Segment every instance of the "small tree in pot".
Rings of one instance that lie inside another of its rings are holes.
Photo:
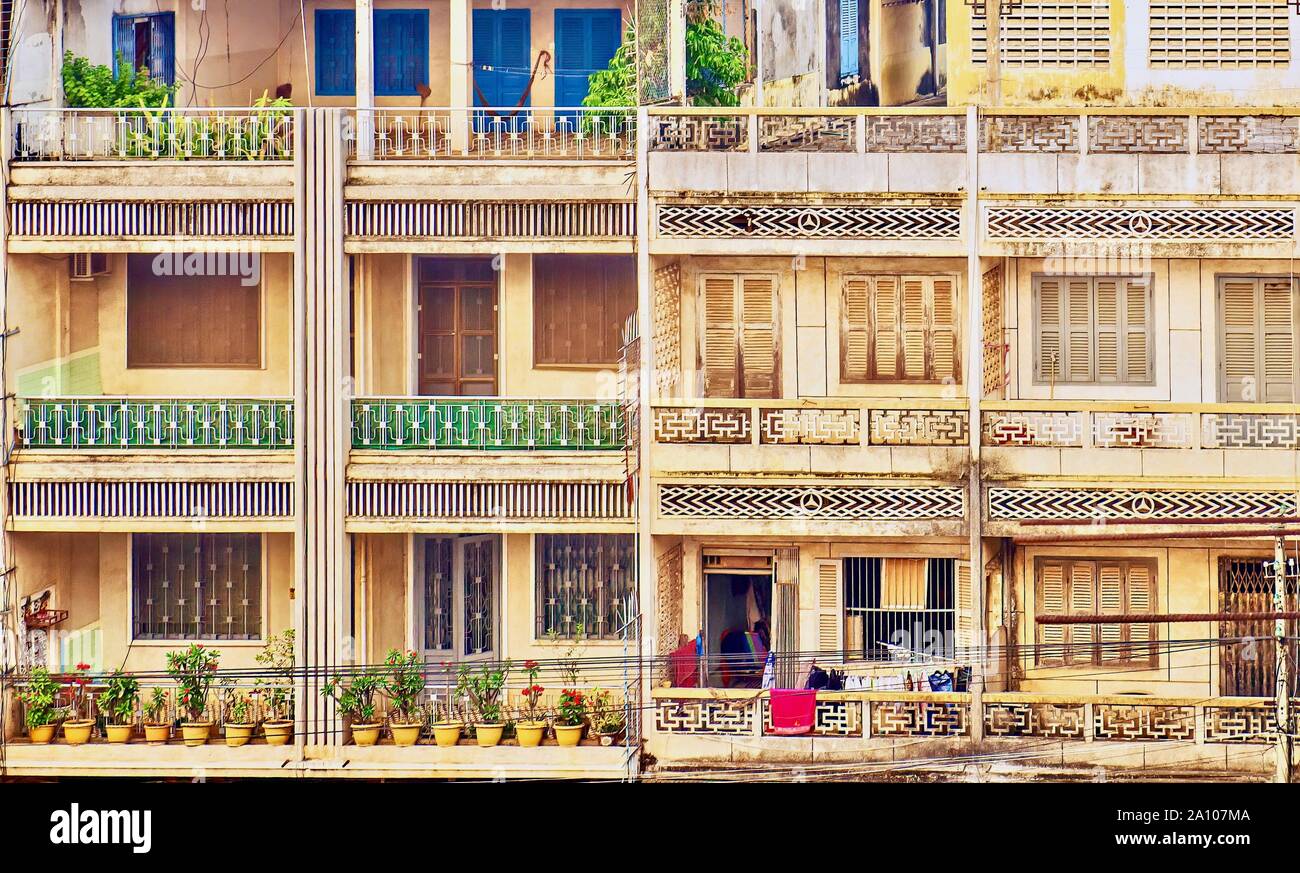
[[[37,667],[32,672],[28,682],[17,695],[24,705],[24,722],[27,728],[30,742],[34,744],[47,744],[51,742],[57,727],[56,710],[56,698],[60,685],[52,678],[45,667]]]
[[[106,729],[109,743],[128,743],[134,730],[136,707],[139,700],[139,682],[135,677],[116,671],[107,679],[105,691],[99,695],[99,707],[107,719]]]
[[[78,663],[71,678],[72,691],[69,710],[69,717],[63,723],[64,738],[69,745],[80,745],[89,741],[95,722],[89,715],[90,698],[87,690],[91,680],[88,673],[92,665],[85,663]]]
[[[381,727],[377,714],[374,694],[384,688],[384,677],[377,672],[367,671],[351,675],[346,686],[341,676],[336,676],[322,688],[321,695],[333,699],[337,704],[340,714],[349,721],[353,741],[359,746],[371,746],[377,743]]]
[[[520,692],[526,707],[520,713],[521,717],[516,726],[516,736],[521,747],[538,747],[544,738],[547,724],[539,707],[540,698],[546,689],[537,682],[541,669],[535,660],[528,660],[523,664],[527,674],[526,686]]]
[[[169,652],[166,656],[168,674],[177,685],[180,704],[188,719],[181,724],[184,739],[187,746],[198,746],[206,743],[211,732],[212,722],[207,716],[209,694],[219,663],[220,652],[207,649],[200,644],[192,644],[181,652]]]
[[[498,744],[505,729],[502,695],[510,670],[510,661],[499,664],[484,664],[477,674],[471,672],[468,666],[462,664],[458,678],[458,696],[462,695],[468,698],[475,723],[475,738],[481,747],[490,747]]]
[[[585,695],[579,690],[567,688],[561,691],[557,712],[555,731],[558,744],[562,746],[576,746],[580,742],[586,723],[588,704]]]
[[[404,653],[392,648],[387,654],[385,662],[390,671],[385,681],[385,690],[389,698],[390,708],[388,716],[389,728],[395,744],[399,746],[410,746],[416,744],[423,726],[423,712],[418,701],[425,689],[423,658],[413,650]]]
[[[255,725],[253,720],[251,703],[247,694],[235,687],[226,688],[225,695],[224,722],[226,743],[228,747],[234,748],[247,744],[251,738]]]
[[[269,713],[263,722],[262,728],[268,745],[286,745],[292,736],[295,702],[294,698],[295,634],[293,629],[288,629],[280,634],[268,638],[265,648],[255,656],[256,662],[270,669],[272,678],[268,682],[258,684],[255,691],[261,698]]]
[[[161,688],[154,687],[150,697],[143,707],[143,717],[146,740],[151,743],[166,743],[170,737],[171,725],[166,716],[168,705],[167,693]]]

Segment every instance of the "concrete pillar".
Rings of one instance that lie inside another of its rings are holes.
[[[468,150],[471,134],[470,127],[471,113],[467,110],[474,105],[472,57],[473,58],[472,0],[450,0],[450,72],[451,140],[453,152],[463,154]]]
[[[669,0],[668,46],[669,56],[669,77],[670,95],[680,101],[682,105],[686,105],[686,83],[685,79],[686,59],[685,39],[686,27],[686,19],[685,0]]]
[[[366,111],[374,108],[374,56],[373,33],[373,0],[355,0],[355,96],[357,111],[357,157],[363,160],[373,158],[374,136],[374,124],[373,113]]]
[[[967,517],[969,521],[969,554],[971,578],[972,637],[976,648],[972,666],[970,736],[974,743],[982,742],[984,729],[983,708],[983,691],[988,668],[989,639],[985,611],[985,585],[982,543],[982,493],[980,475],[981,410],[983,359],[982,282],[983,276],[979,245],[980,235],[978,160],[978,109],[970,106],[967,110],[967,222],[968,250],[967,331],[965,380],[968,399],[970,449],[967,496]]]

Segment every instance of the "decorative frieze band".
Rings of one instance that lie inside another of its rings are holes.
[[[212,520],[289,518],[293,516],[293,484],[287,481],[41,481],[13,481],[9,487],[13,518],[18,519],[156,519]]]
[[[1192,207],[1124,208],[988,207],[985,211],[987,237],[992,240],[1058,241],[1062,239],[1116,239],[1140,241],[1219,241],[1234,242],[1289,241],[1295,236],[1295,211],[1291,209],[1265,208],[1196,208]]]
[[[461,520],[550,520],[631,519],[636,515],[624,482],[486,481],[373,481],[350,481],[347,486],[347,515],[354,519]]]
[[[957,207],[931,206],[810,205],[806,206],[764,205],[743,206],[697,204],[660,204],[656,210],[656,234],[663,238],[888,239],[955,240],[961,237],[961,209]]]
[[[965,446],[968,442],[968,413],[964,410],[924,409],[869,409],[810,407],[671,407],[655,407],[653,420],[655,441],[662,444],[748,444],[753,442],[755,415],[757,419],[758,443],[766,445]],[[869,431],[864,442],[863,417],[869,420]]]
[[[10,236],[17,238],[64,239],[95,237],[149,239],[159,238],[240,239],[291,238],[294,231],[294,204],[290,201],[139,201],[69,201],[44,200],[40,201],[12,201],[9,208]]]
[[[381,240],[421,239],[481,239],[634,238],[636,233],[635,203],[616,201],[502,201],[350,201],[345,206],[346,235],[350,239]]]
[[[721,519],[839,521],[867,520],[884,521],[960,521],[964,514],[964,489],[953,487],[823,486],[766,486],[666,484],[658,486],[659,515],[665,518],[706,518]]]
[[[1156,489],[1034,488],[992,487],[988,491],[988,518],[993,521],[1074,521],[1090,523],[1112,520],[1170,522],[1206,520],[1259,520],[1297,515],[1297,494],[1291,491],[1176,490]]]

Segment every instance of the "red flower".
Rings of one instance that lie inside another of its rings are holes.
[[[524,669],[529,670],[535,669],[538,667],[538,663],[533,660],[527,660],[524,664]]]
[[[87,671],[91,668],[90,664],[82,662],[77,664],[75,668],[79,671]]]

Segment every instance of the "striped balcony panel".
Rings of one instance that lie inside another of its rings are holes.
[[[278,450],[293,448],[293,402],[285,399],[231,399],[207,400],[120,398],[20,399],[18,444],[25,449],[112,449],[116,450],[229,449]]]
[[[545,482],[503,481],[425,482],[374,480],[349,482],[347,486],[347,516],[355,520],[476,521],[544,521],[625,520],[636,517],[626,482]]]
[[[12,201],[9,206],[11,237],[22,239],[130,238],[134,239],[175,238],[246,239],[291,238],[294,231],[294,204],[290,201],[114,201],[110,200],[80,201]]]
[[[623,407],[616,401],[594,401],[417,398],[411,399],[354,399],[352,413],[352,446],[357,449],[428,450],[549,450],[614,451],[624,449],[626,432]]]
[[[294,512],[293,483],[288,481],[79,481],[14,481],[8,486],[13,518],[20,520],[91,519],[176,519],[195,520],[282,519],[292,517]]]

